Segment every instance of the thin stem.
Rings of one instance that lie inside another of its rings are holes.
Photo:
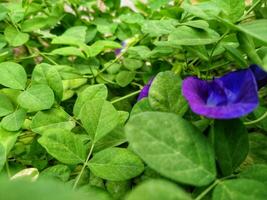
[[[214,184],[212,184],[201,193],[200,192],[200,196],[199,194],[195,199],[196,200],[201,200],[204,196],[205,198],[206,194],[207,194],[221,181],[217,180],[212,183]]]
[[[58,63],[54,61],[54,60],[47,56],[43,53],[39,52],[39,54],[45,58],[53,64],[56,65],[58,65]]]
[[[92,145],[89,152],[85,162],[84,163],[82,168],[73,186],[73,189],[76,189],[77,186],[86,167],[92,154],[94,147],[95,143],[92,143]]]
[[[267,117],[267,110],[264,114],[257,119],[252,121],[246,122],[244,122],[244,125],[251,125],[259,122]]]
[[[119,98],[112,101],[110,102],[113,104],[128,98],[132,96],[134,96],[140,93],[141,92],[141,88],[140,90],[133,92],[125,96]]]
[[[246,20],[247,15],[254,10],[255,7],[258,6],[259,3],[261,3],[261,0],[259,0],[253,4],[249,9],[238,21],[239,22],[244,20],[245,18]]]
[[[9,178],[11,178],[11,174],[9,168],[8,159],[6,159],[6,164],[5,162],[7,174]]]

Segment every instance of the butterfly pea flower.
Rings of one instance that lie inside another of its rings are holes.
[[[257,83],[258,89],[259,89],[266,85],[267,83],[267,72],[260,68],[258,65],[254,64],[253,65],[249,65],[251,66],[249,67],[253,73]]]
[[[144,86],[139,94],[137,101],[138,100],[139,101],[144,98],[148,96],[149,90],[151,85],[153,81],[153,79],[154,78],[150,79],[148,83]]]
[[[258,69],[252,67],[244,70],[240,70],[229,73],[219,78],[216,78],[210,81],[202,80],[196,77],[189,77],[184,80],[182,86],[182,91],[183,95],[187,100],[193,112],[205,116],[209,118],[220,119],[227,119],[238,118],[243,116],[253,111],[257,106],[259,102],[257,92],[258,88],[257,83]],[[264,78],[259,77],[258,81],[262,86]]]

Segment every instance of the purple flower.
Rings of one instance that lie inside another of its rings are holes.
[[[247,114],[251,112],[256,108],[258,104],[257,83],[252,69],[248,68],[248,69],[231,72],[219,78],[209,81],[201,80],[196,77],[189,77],[184,80],[182,86],[182,92],[184,96],[187,100],[193,112],[205,116],[209,118],[221,119],[225,119],[238,118]]]
[[[118,57],[120,55],[127,45],[127,39],[126,41],[122,41],[121,44],[122,48],[115,49],[114,54],[115,52],[116,57]]]
[[[257,83],[258,89],[259,89],[266,85],[267,83],[267,72],[263,70],[257,65],[253,64],[254,65],[250,65],[250,67],[249,67],[252,71],[255,77]]]
[[[143,88],[139,94],[137,101],[138,100],[139,101],[144,98],[148,96],[149,90],[151,85],[153,81],[153,79],[152,77],[149,81]]]

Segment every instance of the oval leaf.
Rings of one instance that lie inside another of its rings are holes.
[[[26,109],[30,112],[31,112],[48,109],[51,108],[54,102],[54,94],[50,87],[46,85],[40,84],[35,84],[37,85],[33,85],[25,91],[21,93],[18,97],[18,102],[20,106]]]
[[[27,75],[23,67],[20,65],[16,63],[10,62],[2,62],[4,63],[0,63],[0,84],[13,89],[18,89],[23,90],[25,87],[27,80]]]
[[[211,147],[206,139],[199,130],[190,123],[175,114],[156,112],[145,112],[133,116],[126,126],[126,134],[132,148],[148,165],[148,166],[165,176],[176,181],[197,186],[202,186],[208,184],[215,179],[216,174],[215,167],[215,158]]]
[[[89,161],[89,167],[92,172],[97,176],[104,179],[114,181],[121,181],[125,180],[130,179],[137,176],[141,173],[143,172],[144,168],[143,162],[139,159],[140,158],[130,151],[124,148],[110,148],[95,154],[93,158]]]

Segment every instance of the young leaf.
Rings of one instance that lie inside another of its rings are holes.
[[[174,199],[181,200],[190,200],[191,198],[188,194],[175,184],[169,181],[162,179],[151,179],[142,183],[132,190],[126,198],[126,200],[141,200],[139,199],[146,200],[174,200]]]
[[[16,28],[9,26],[5,29],[4,34],[6,39],[10,45],[15,47],[20,46],[26,43],[29,39],[29,35],[27,33],[23,33],[16,29]]]
[[[82,108],[80,114],[80,118],[82,122],[84,127],[93,140],[95,142],[102,138],[103,137],[115,128],[119,122],[119,115],[117,111],[110,102],[107,101],[101,98],[97,98],[87,102]]]
[[[262,183],[257,181],[246,179],[236,179],[234,180],[230,180],[224,181],[217,185],[213,192],[212,199],[213,200],[235,200],[239,199],[250,200],[250,199],[265,200],[267,195],[266,186]]]
[[[6,95],[2,94],[0,94],[0,117],[6,116],[7,115],[13,112],[14,110],[14,109],[13,105],[11,101]]]
[[[85,161],[86,156],[87,148],[83,141],[83,137],[80,135],[76,135],[73,133],[67,130],[61,129],[51,129],[46,132],[42,137],[38,139],[38,141],[46,150],[46,151],[58,160],[63,163],[73,165],[77,164],[82,163]]]
[[[117,74],[116,79],[116,81],[118,84],[119,85],[122,87],[125,87],[132,82],[135,77],[135,73],[134,72],[123,70],[125,71],[121,71]]]
[[[65,165],[59,164],[57,165],[55,165],[51,167],[49,167],[42,171],[40,175],[42,176],[40,177],[51,178],[55,178],[60,180],[64,182],[68,181],[69,177],[70,177],[71,171],[69,167]]]
[[[151,112],[145,112],[133,116],[126,125],[125,131],[131,147],[148,165],[150,167],[164,176],[179,182],[197,186],[203,186],[208,184],[215,179],[216,174],[215,167],[215,160],[213,151],[207,140],[197,128],[177,115],[171,113]]]
[[[17,131],[22,127],[24,120],[25,122],[26,115],[26,111],[23,109],[19,109],[17,110],[9,115],[8,115],[3,118],[1,122],[1,126],[5,129],[9,131]]]
[[[108,94],[108,92],[107,87],[103,84],[99,84],[95,85],[89,86],[79,93],[78,92],[78,97],[74,105],[73,112],[75,116],[79,118],[79,115],[82,108],[85,103],[96,98],[101,98],[106,99]]]
[[[210,137],[212,141],[219,166],[224,176],[231,175],[234,171],[245,159],[248,153],[249,149],[248,134],[246,128],[243,124],[239,119],[235,119],[231,120],[215,120],[214,125],[213,125],[210,133]]]
[[[17,89],[22,90],[25,88],[27,80],[27,75],[23,67],[20,65],[16,63],[10,62],[3,62],[1,63],[0,64],[0,84],[13,89]]]
[[[75,122],[71,120],[70,116],[64,111],[62,109],[54,108],[47,111],[41,111],[37,112],[34,116],[32,120],[31,127],[32,131],[37,133],[42,134],[49,129],[53,129],[58,128],[66,130],[70,130],[75,127]]]
[[[161,72],[155,77],[149,90],[148,100],[149,100],[150,105],[154,110],[166,112],[173,112],[182,115],[186,112],[187,108],[187,104],[185,99],[184,98],[181,93],[181,86],[182,82],[181,78],[177,75],[170,71],[165,71],[167,72]]]
[[[32,83],[35,84],[46,84],[54,91],[56,99],[59,101],[62,99],[63,93],[63,86],[60,74],[54,66],[44,63],[36,65],[32,73]]]
[[[35,84],[37,85],[33,85],[25,91],[23,92],[19,95],[17,100],[20,106],[26,109],[30,112],[31,112],[48,109],[51,108],[54,102],[54,94],[52,90],[51,90],[49,86],[42,84]]]
[[[94,155],[92,159],[90,160],[88,165],[91,171],[97,176],[104,179],[108,180],[117,181],[121,181],[125,180],[130,179],[137,176],[144,171],[144,166],[142,162],[139,157],[130,151],[124,148],[117,148],[113,147],[115,148],[110,148],[99,152],[95,154]]]

